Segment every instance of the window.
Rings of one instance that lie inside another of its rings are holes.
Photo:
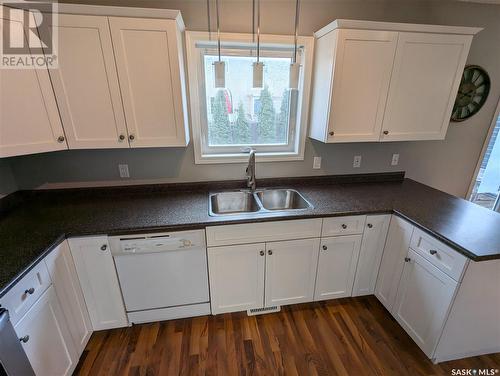
[[[260,61],[264,63],[264,88],[256,89],[252,87],[252,65],[256,60],[256,53],[251,35],[241,34],[222,34],[221,58],[226,64],[226,88],[215,88],[213,63],[218,60],[216,42],[208,40],[208,33],[187,32],[187,43],[191,106],[191,115],[196,163],[222,163],[247,161],[247,150],[251,147],[257,151],[258,161],[294,160],[303,159],[307,114],[307,101],[310,82],[312,38],[299,38],[300,46],[297,59],[301,62],[301,79],[298,91],[289,89],[289,68],[292,61],[293,45],[289,43],[293,38],[282,36],[261,36],[261,46]]]
[[[500,103],[499,103],[494,120],[491,126],[491,128],[477,167],[475,176],[471,185],[471,190],[469,198],[472,202],[487,208],[500,212]]]

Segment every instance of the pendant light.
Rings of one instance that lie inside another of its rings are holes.
[[[253,63],[253,88],[263,88],[263,68],[264,64],[259,61],[260,59],[260,0],[257,0],[257,61]],[[253,11],[255,12],[255,6]]]
[[[295,19],[295,25],[294,46],[294,50],[293,61],[290,65],[289,80],[289,89],[298,89],[299,85],[300,65],[297,61],[297,48],[298,30],[299,8],[299,0],[296,0]]]
[[[216,14],[217,32],[218,54],[218,61],[213,63],[214,66],[215,80],[214,84],[215,88],[225,88],[225,62],[221,61],[221,51],[220,32],[219,9],[219,0],[216,0]]]

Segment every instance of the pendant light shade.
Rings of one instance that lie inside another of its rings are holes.
[[[225,62],[221,61],[221,51],[220,32],[219,9],[219,0],[216,0],[216,10],[217,32],[218,54],[218,61],[213,63],[214,67],[214,79],[215,77],[214,84],[215,88],[225,88]]]
[[[263,88],[263,84],[264,80],[263,73],[264,64],[260,62],[260,0],[257,0],[257,61],[253,63],[253,88]],[[254,13],[255,11],[255,5],[254,7]]]
[[[299,87],[300,67],[300,63],[297,62],[297,48],[298,30],[299,4],[299,0],[296,0],[295,24],[294,45],[294,50],[293,61],[290,65],[289,80],[289,89],[298,89]]]

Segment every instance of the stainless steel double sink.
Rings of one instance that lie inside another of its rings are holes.
[[[292,189],[263,189],[252,192],[247,190],[212,193],[209,196],[209,216],[246,214],[255,214],[278,211],[292,211],[309,209],[313,206],[297,191]]]

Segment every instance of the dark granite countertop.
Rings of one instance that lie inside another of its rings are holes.
[[[111,235],[135,232],[182,230],[192,228],[202,228],[208,225],[253,222],[275,220],[377,213],[394,213],[408,220],[473,260],[478,261],[500,258],[500,214],[481,207],[409,179],[402,179],[403,174],[369,175],[366,181],[358,178],[346,179],[332,177],[270,180],[258,180],[259,187],[280,186],[296,189],[302,193],[315,208],[302,211],[261,214],[250,217],[236,215],[212,217],[208,216],[208,192],[240,187],[242,182],[186,184],[116,188],[83,189],[19,192],[14,195],[23,195],[22,200],[15,199],[16,205],[0,214],[0,297],[32,267],[65,238],[74,236],[107,234]]]

